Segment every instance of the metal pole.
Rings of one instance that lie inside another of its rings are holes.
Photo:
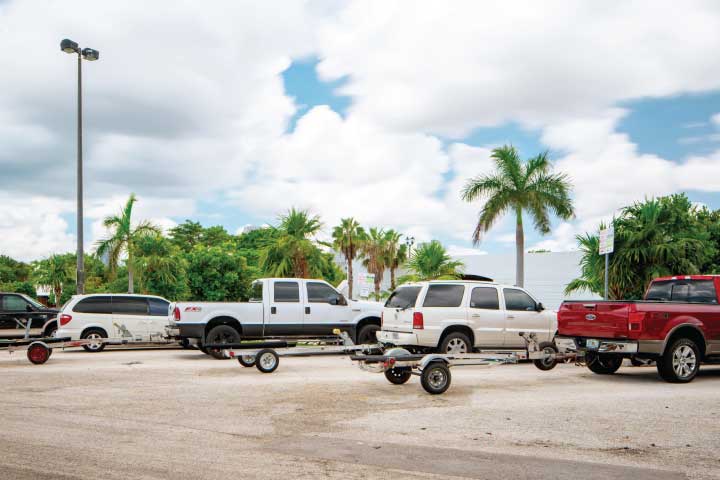
[[[78,84],[77,109],[77,253],[77,270],[76,274],[77,290],[77,294],[84,294],[84,256],[83,223],[83,171],[82,148],[82,71],[81,73],[82,57],[78,51],[78,76],[77,80]]]
[[[604,287],[604,300],[608,300],[608,292],[609,262],[609,253],[605,253],[605,266]]]

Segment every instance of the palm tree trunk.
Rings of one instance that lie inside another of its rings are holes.
[[[132,253],[131,255],[130,250],[128,247],[128,258],[127,262],[128,276],[128,293],[133,295],[134,291],[133,268],[132,263]]]
[[[391,291],[394,291],[396,287],[395,268],[391,267],[390,269],[391,285]]]
[[[381,279],[380,275],[376,274],[375,275],[374,281],[375,285],[375,294],[376,300],[379,300],[380,290],[381,284],[380,286],[381,280]]]
[[[348,269],[347,268],[348,288],[348,295],[351,300],[353,299],[353,271],[352,258],[348,257],[346,257]]]
[[[516,286],[523,287],[524,285],[524,234],[522,220],[522,209],[517,209],[516,238]]]

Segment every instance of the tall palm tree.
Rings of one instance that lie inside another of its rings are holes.
[[[300,278],[321,277],[324,264],[322,253],[315,244],[311,237],[321,229],[322,225],[319,216],[311,216],[307,211],[291,208],[288,213],[280,217],[280,224],[276,229],[278,234],[271,244],[266,247],[261,254],[260,260],[263,270],[270,275],[280,277],[296,277]]]
[[[353,298],[353,261],[357,256],[361,247],[362,243],[366,237],[365,231],[353,217],[341,219],[341,224],[333,229],[332,235],[333,241],[332,245],[335,250],[341,252],[345,258],[347,265],[348,294],[351,299]]]
[[[460,275],[460,270],[463,266],[462,262],[453,260],[447,253],[443,245],[437,239],[430,242],[420,244],[413,252],[406,264],[407,268],[412,272],[410,275],[401,278],[401,282],[408,281],[418,281],[442,279],[457,279]]]
[[[136,241],[143,237],[160,234],[159,228],[146,221],[140,222],[134,229],[132,225],[132,210],[137,199],[133,192],[119,215],[109,216],[104,219],[103,225],[112,231],[111,237],[97,242],[96,254],[101,257],[107,254],[111,273],[115,273],[120,259],[123,253],[127,254],[126,264],[128,271],[128,293],[134,293],[133,272],[135,266],[134,257],[134,245]]]
[[[379,298],[381,285],[387,264],[387,239],[384,230],[372,227],[362,245],[361,251],[364,258],[363,263],[368,272],[374,275],[374,288],[375,298]]]
[[[507,145],[493,150],[491,156],[495,162],[496,169],[495,173],[480,175],[468,180],[462,192],[463,201],[471,202],[481,198],[486,201],[480,213],[473,237],[474,244],[478,244],[483,234],[489,230],[496,221],[509,211],[516,216],[516,284],[522,287],[524,283],[524,244],[523,211],[527,211],[533,220],[536,230],[543,234],[550,233],[550,212],[565,220],[574,217],[574,208],[570,197],[571,185],[569,177],[565,174],[552,172],[552,166],[545,152],[524,162],[520,159],[517,150],[512,146]]]
[[[40,285],[46,285],[50,287],[54,295],[56,307],[60,305],[63,289],[65,285],[73,281],[72,267],[66,257],[55,254],[46,259],[40,261],[35,264],[32,277],[34,282]]]
[[[396,286],[396,270],[407,260],[407,247],[405,244],[400,242],[402,235],[394,230],[391,229],[385,232],[386,242],[386,256],[387,254],[386,264],[390,272],[391,286],[391,290],[395,290]]]

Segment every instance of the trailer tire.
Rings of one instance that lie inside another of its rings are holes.
[[[411,378],[412,374],[411,368],[407,367],[398,367],[389,369],[384,372],[386,379],[391,383],[397,385],[405,384]]]
[[[544,358],[534,360],[534,364],[539,370],[546,371],[552,370],[558,363],[556,358]],[[543,342],[539,344],[539,349],[542,353],[547,355],[552,354],[557,354],[558,350],[557,346],[552,342]]]
[[[428,364],[423,370],[421,376],[421,384],[425,391],[431,394],[442,394],[450,387],[451,381],[451,375],[450,370],[444,362],[439,361],[435,361]]]
[[[211,329],[207,335],[204,343],[211,344],[228,344],[239,343],[241,339],[240,335],[236,329],[228,325],[218,325]],[[224,352],[220,349],[206,349],[208,354],[212,356],[213,358],[221,360],[229,358],[222,353]]]
[[[258,370],[263,373],[271,373],[275,371],[279,365],[279,358],[277,354],[274,350],[270,349],[263,349],[258,352],[255,358],[255,365]]]
[[[256,360],[255,356],[243,355],[237,357],[239,364],[244,367],[248,368],[252,367],[256,365]]]
[[[32,364],[39,365],[46,363],[50,356],[51,352],[49,348],[42,344],[38,343],[33,343],[35,344],[31,344],[27,350],[27,358]]]
[[[657,364],[658,373],[663,380],[672,383],[687,383],[693,380],[697,374],[699,370],[701,356],[700,351],[696,343],[692,340],[688,338],[680,338],[666,349],[662,357],[658,359]]]
[[[92,328],[87,330],[82,334],[81,339],[102,339],[107,338],[107,334],[102,330],[96,328]],[[82,347],[85,351],[93,353],[97,353],[103,351],[107,345],[104,343],[100,343],[99,345],[95,344],[87,345],[82,345]]]
[[[586,362],[587,366],[594,374],[607,375],[613,374],[621,367],[623,359],[621,356],[604,354],[600,354],[588,352],[586,355]]]

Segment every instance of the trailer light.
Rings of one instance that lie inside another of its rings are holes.
[[[424,318],[422,313],[420,312],[414,312],[413,315],[413,329],[424,329]]]
[[[59,320],[60,326],[63,326],[67,324],[72,320],[72,316],[71,315],[63,314],[59,317]]]
[[[177,307],[175,307],[173,313],[174,320],[176,321],[176,322],[181,320],[181,318],[180,309]]]

